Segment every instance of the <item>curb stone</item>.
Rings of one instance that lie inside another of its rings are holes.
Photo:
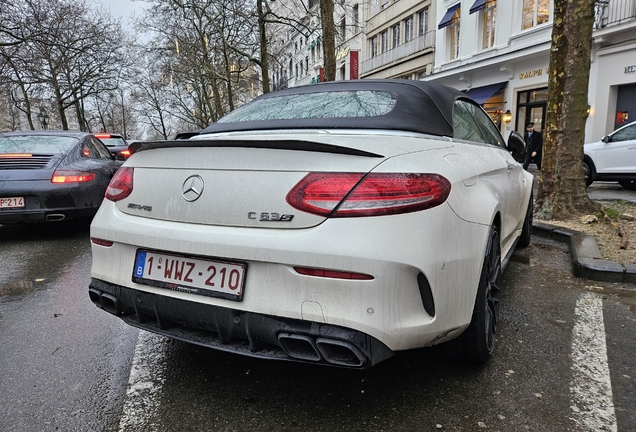
[[[596,239],[593,235],[552,225],[538,221],[533,221],[533,235],[569,244],[571,253],[572,272],[575,276],[597,281],[610,282],[619,282],[636,283],[636,265],[632,264],[623,264],[603,259],[602,255],[597,243]]]

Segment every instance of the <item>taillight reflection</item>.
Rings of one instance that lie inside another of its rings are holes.
[[[443,203],[450,193],[451,183],[441,175],[433,174],[393,173],[371,173],[366,175],[354,173],[309,173],[287,194],[287,202],[295,208],[302,211],[327,217],[349,217],[376,216],[414,212],[434,207]]]
[[[105,194],[105,198],[114,202],[121,200],[127,197],[132,193],[133,187],[134,168],[130,167],[121,167],[116,173],[111,180]]]
[[[341,271],[325,269],[312,268],[298,267],[294,267],[294,270],[300,274],[308,276],[331,278],[339,279],[360,280],[371,280],[375,278],[370,275],[366,274],[350,272]]]

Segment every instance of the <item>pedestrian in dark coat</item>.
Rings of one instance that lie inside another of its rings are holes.
[[[526,130],[525,138],[526,148],[526,154],[523,166],[524,169],[527,170],[530,163],[532,162],[536,163],[538,169],[541,170],[541,166],[542,150],[543,140],[541,132],[536,132],[534,129],[534,123],[527,123]]]

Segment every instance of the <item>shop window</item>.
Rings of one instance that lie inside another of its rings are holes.
[[[549,22],[550,0],[523,0],[522,21],[522,29],[527,29]]]
[[[494,46],[495,37],[496,11],[496,0],[490,0],[486,2],[485,8],[483,11],[483,41],[482,48],[486,49]]]
[[[461,8],[457,8],[457,9],[453,15],[448,29],[450,37],[450,60],[453,60],[459,57],[460,41],[460,18]]]

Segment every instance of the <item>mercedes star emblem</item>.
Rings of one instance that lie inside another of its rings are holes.
[[[185,200],[189,202],[192,202],[196,200],[202,195],[204,188],[204,182],[201,176],[197,175],[192,175],[185,180],[182,187],[182,194]]]

